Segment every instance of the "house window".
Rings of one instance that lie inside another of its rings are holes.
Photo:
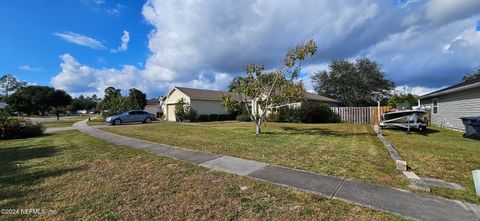
[[[438,114],[438,98],[434,98],[432,101],[432,113],[434,114]]]

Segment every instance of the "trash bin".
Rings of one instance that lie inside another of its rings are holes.
[[[476,116],[478,117],[462,117],[460,118],[462,121],[465,127],[465,132],[464,136],[468,138],[476,139],[480,140],[480,116]]]
[[[473,178],[476,192],[477,196],[479,196],[480,198],[480,170],[476,170],[472,171]]]

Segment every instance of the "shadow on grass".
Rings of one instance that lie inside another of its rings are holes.
[[[431,134],[438,133],[441,131],[434,129],[430,128],[426,128],[428,129],[424,131],[421,131],[417,129],[411,129],[410,133],[409,131],[408,133],[407,129],[401,128],[386,128],[383,130],[389,130],[403,132],[408,135],[412,135],[416,134],[425,136],[429,136]]]
[[[29,200],[30,191],[35,191],[39,189],[34,186],[46,179],[52,177],[60,176],[69,172],[81,170],[83,168],[56,168],[48,164],[48,162],[41,162],[37,164],[32,164],[26,161],[52,157],[59,152],[58,148],[53,146],[43,146],[33,145],[31,146],[18,146],[7,148],[0,148],[0,198],[4,202],[0,203],[0,207],[12,207],[25,201]]]
[[[357,136],[374,136],[374,134],[370,132],[356,132],[356,133],[344,131],[336,131],[328,129],[322,128],[305,128],[285,127],[280,127],[286,132],[275,132],[267,131],[263,133],[268,134],[282,134],[303,135],[312,135],[333,136],[338,137]]]

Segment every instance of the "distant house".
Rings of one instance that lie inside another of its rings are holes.
[[[480,116],[480,79],[476,79],[471,81],[463,82],[422,96],[419,98],[421,106],[429,107],[431,111],[431,118],[432,124],[442,127],[463,131],[465,129],[460,117]]]
[[[241,100],[236,94],[229,92],[211,90],[199,89],[180,87],[174,87],[167,95],[163,97],[162,102],[162,110],[164,114],[165,120],[170,121],[175,121],[175,105],[179,99],[184,98],[197,113],[199,115],[222,114],[229,114],[221,103],[221,96],[225,94],[231,94],[234,99],[239,101]],[[305,92],[305,96],[308,101],[321,101],[326,103],[332,106],[338,106],[339,102],[333,99],[321,96],[311,93]],[[294,105],[299,105],[302,103],[295,103]]]
[[[162,113],[161,100],[164,98],[162,97],[158,98],[160,99],[155,99],[147,100],[147,103],[144,109],[144,111],[148,112],[152,114],[158,115],[158,113]]]

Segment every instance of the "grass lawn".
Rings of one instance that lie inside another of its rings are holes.
[[[73,118],[56,120],[42,123],[42,124],[45,128],[64,127],[69,127],[73,125],[73,123],[86,119],[93,116],[79,116]]]
[[[91,126],[106,125],[105,121],[102,119],[98,119],[99,118],[95,119],[93,119],[90,121],[86,123]]]
[[[445,188],[432,188],[433,193],[442,196],[476,203],[480,203],[480,197],[476,197],[471,170],[480,169],[480,141],[462,138],[462,133],[446,129],[435,127],[430,127],[426,133],[413,132],[409,134],[401,130],[384,130],[385,137],[392,143],[406,161],[413,171],[422,176],[437,178],[444,180],[461,184],[467,190],[453,190]]]
[[[315,172],[385,185],[405,188],[408,184],[405,178],[395,169],[394,164],[386,150],[378,139],[369,125],[337,124],[303,124],[269,123],[263,130],[264,134],[255,137],[255,128],[253,123],[237,122],[220,122],[216,123],[204,123],[185,125],[170,123],[165,123],[124,127],[102,128],[102,130],[140,139],[181,147],[255,160]]]
[[[251,219],[266,220],[402,220],[399,217],[335,200],[329,200],[319,196],[277,186],[247,178],[208,170],[194,165],[161,157],[145,152],[108,143],[75,131],[70,131],[36,138],[0,141],[0,208],[28,208],[50,210],[54,211],[55,215],[0,215],[0,220],[26,219],[55,220],[148,220],[154,219],[169,220],[247,220]]]

